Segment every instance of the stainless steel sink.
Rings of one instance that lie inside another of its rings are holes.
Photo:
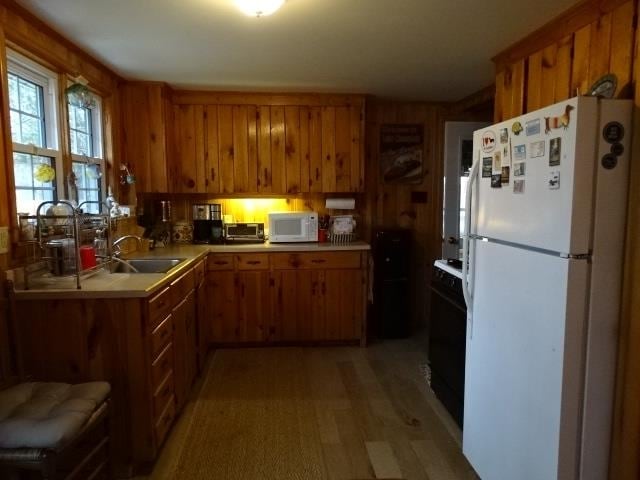
[[[113,273],[166,273],[186,260],[183,258],[134,258],[132,259],[121,259],[114,265]]]

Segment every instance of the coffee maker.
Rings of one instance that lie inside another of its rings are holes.
[[[193,242],[200,244],[217,244],[224,243],[223,232],[223,222],[220,204],[193,204],[193,223],[194,227],[193,234]]]

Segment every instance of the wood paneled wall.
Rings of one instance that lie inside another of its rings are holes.
[[[585,94],[590,86],[604,74],[613,73],[618,77],[618,93],[632,95],[632,61],[634,46],[636,0],[610,1],[584,1],[562,16],[494,58],[497,70],[496,79],[496,98],[494,120],[499,122],[580,94]]]
[[[107,175],[109,182],[117,186],[114,164],[119,155],[120,141],[117,125],[119,116],[118,87],[120,77],[31,14],[12,0],[4,0],[0,6],[0,80],[2,87],[0,93],[0,107],[2,112],[0,120],[0,196],[0,225],[9,225],[12,230],[12,239],[17,239],[15,211],[15,199],[13,183],[13,167],[10,125],[7,101],[8,95],[6,53],[7,47],[35,60],[59,74],[61,92],[67,79],[82,74],[89,82],[89,86],[102,96],[105,131],[104,140],[105,159],[107,160]],[[10,264],[10,256],[0,254],[0,272]],[[69,145],[61,145],[63,160],[67,162],[70,170]]]
[[[413,233],[412,263],[412,323],[415,330],[423,327],[428,316],[428,289],[433,261],[441,256],[442,218],[442,190],[443,162],[442,152],[444,107],[433,104],[383,102],[368,98],[367,105],[365,133],[366,141],[366,165],[367,223],[371,228],[388,227],[398,227],[411,229]],[[382,179],[380,168],[380,127],[384,124],[421,124],[424,128],[424,175],[421,184],[385,184]],[[426,203],[412,203],[412,192],[426,192],[427,199]]]
[[[59,74],[61,90],[67,78],[82,75],[88,79],[90,87],[96,90],[103,98],[103,112],[105,129],[104,142],[105,156],[108,166],[106,174],[112,184],[118,184],[113,180],[118,167],[113,165],[119,155],[120,142],[119,133],[119,117],[118,84],[121,80],[116,74],[46,25],[12,0],[3,0],[0,4],[0,177],[0,226],[10,226],[12,239],[17,239],[17,220],[15,216],[15,198],[13,178],[13,165],[8,100],[6,48],[10,47],[28,57],[35,58],[49,68]],[[7,363],[7,355],[6,314],[5,308],[0,308],[0,370],[6,375],[15,373]],[[0,254],[0,282],[4,280],[4,271],[12,265],[12,251],[7,254]],[[4,303],[4,289],[0,289],[0,304]],[[67,147],[65,161],[70,162]]]
[[[495,57],[496,67],[496,87],[495,120],[500,121],[540,108],[587,91],[590,86],[604,74],[613,73],[618,77],[618,98],[635,98],[634,141],[632,159],[625,259],[623,302],[619,338],[619,358],[610,478],[617,480],[637,480],[640,476],[640,219],[640,79],[640,37],[637,26],[637,14],[640,9],[638,0],[588,0],[581,2],[548,24]]]

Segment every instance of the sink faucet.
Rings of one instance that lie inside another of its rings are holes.
[[[136,239],[138,249],[141,249],[142,245],[142,239],[135,235],[124,235],[113,242],[112,248],[113,248],[112,256],[117,257],[122,253],[120,245],[123,241],[130,239]]]

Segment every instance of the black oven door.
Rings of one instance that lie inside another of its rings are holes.
[[[453,292],[434,283],[431,290],[431,308],[429,350],[429,357],[431,372],[431,387],[436,395],[461,427],[463,423],[463,412],[466,344],[466,307],[463,300]]]

